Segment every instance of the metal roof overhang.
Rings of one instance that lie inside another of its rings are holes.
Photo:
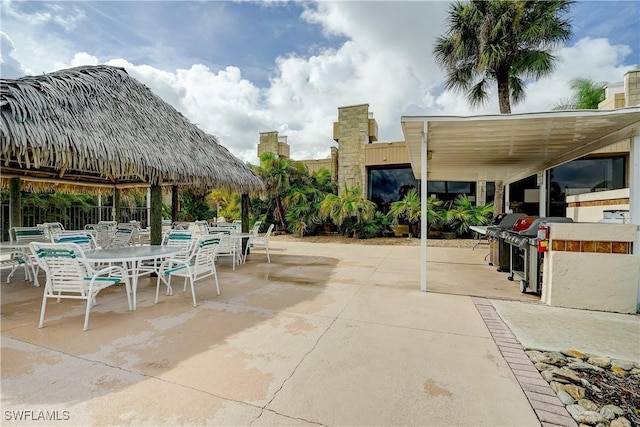
[[[487,115],[463,117],[449,116],[402,116],[401,123],[414,175],[420,180],[422,156],[421,145],[424,136],[427,147],[427,180],[483,181],[502,181],[506,184],[586,155],[593,151],[640,134],[640,106],[612,110],[578,110],[502,115]]]

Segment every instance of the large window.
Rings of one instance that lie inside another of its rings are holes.
[[[464,194],[473,201],[475,201],[476,189],[476,182],[456,181],[428,181],[428,195],[437,197],[437,198],[446,202],[447,201],[456,199],[458,195]]]
[[[566,196],[599,191],[625,188],[625,177],[626,173],[625,156],[615,156],[617,157],[594,158],[579,159],[551,169],[549,189],[550,196],[549,215],[554,216],[564,216],[566,212]]]
[[[420,189],[418,182],[414,177],[411,167],[401,167],[403,168],[385,169],[369,169],[369,199],[377,204],[379,210],[384,213],[388,212],[391,203],[402,199],[407,192],[412,188]]]

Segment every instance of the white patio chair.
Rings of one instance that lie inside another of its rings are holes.
[[[254,223],[252,229],[251,228],[250,232],[252,235],[247,242],[246,246],[244,248],[242,263],[246,262],[246,258],[251,245],[251,241],[255,238],[259,236],[259,229],[262,222],[259,220]]]
[[[197,281],[213,275],[215,279],[217,295],[220,295],[219,285],[215,263],[216,254],[220,240],[219,236],[213,235],[203,235],[197,241],[188,259],[175,258],[169,259],[163,262],[160,267],[157,281],[156,296],[155,303],[158,303],[160,283],[161,279],[166,284],[167,288],[167,295],[173,295],[171,284],[172,277],[180,277],[184,279],[183,292],[186,292],[187,281],[191,288],[193,302],[193,306],[197,307],[194,284]]]
[[[11,250],[9,257],[0,259],[0,268],[10,267],[11,269],[7,277],[7,282],[8,284],[18,268],[23,267],[26,280],[33,282],[35,287],[39,286],[36,276],[36,271],[34,267],[34,263],[35,261],[27,252],[19,250]]]
[[[97,242],[93,234],[89,229],[84,231],[65,231],[57,233],[52,236],[52,243],[74,243],[81,247],[85,251],[97,250],[98,246]]]
[[[207,221],[203,220],[196,220],[194,224],[196,228],[196,229],[201,235],[208,234],[209,234],[209,226]]]
[[[179,258],[186,260],[191,256],[192,250],[196,239],[195,238],[194,233],[190,230],[170,230],[163,238],[162,245],[166,246],[179,247],[184,250],[178,255],[174,256],[174,258]]]
[[[110,226],[107,224],[86,224],[84,228],[86,231],[90,231],[94,236],[99,247],[103,247],[107,246],[112,234]]]
[[[259,229],[262,222],[259,220],[254,223],[252,229],[249,231],[255,236],[253,237],[257,237],[259,233]]]
[[[109,248],[126,247],[131,246],[135,236],[136,231],[136,227],[132,225],[128,224],[119,224],[116,228],[109,240],[103,248]]]
[[[14,242],[27,242],[38,241],[43,242],[49,241],[50,238],[47,235],[44,227],[11,227],[9,231],[10,240]]]
[[[48,239],[52,238],[54,234],[59,233],[65,230],[64,226],[59,222],[46,222],[39,225],[39,226],[44,229],[46,238]]]
[[[42,226],[38,227],[13,227],[9,229],[9,235],[12,242],[24,243],[27,244],[31,242],[47,242],[51,240],[47,235],[45,227]],[[33,280],[34,286],[39,286],[38,279],[39,265],[33,255],[29,250],[24,251],[11,251],[19,254],[18,257],[19,260],[10,273],[7,278],[7,284],[23,260],[26,263],[25,268],[25,273],[27,280]]]
[[[270,264],[269,243],[270,237],[275,224],[271,224],[268,229],[266,233],[262,236],[259,235],[255,237],[252,237],[248,243],[251,249],[265,249],[268,261]]]
[[[230,229],[226,228],[222,228],[214,232],[210,235],[215,236],[219,239],[219,246],[217,250],[216,257],[230,257],[232,260],[232,268],[235,272],[236,264],[240,264],[241,254],[238,249],[237,240],[233,237]]]
[[[112,266],[104,268],[98,271],[94,270],[86,260],[84,252],[81,247],[73,243],[49,243],[31,242],[30,247],[40,266],[46,272],[46,280],[39,324],[39,328],[43,328],[47,298],[56,298],[59,302],[61,298],[86,300],[85,320],[83,330],[88,330],[90,309],[96,302],[95,297],[102,289],[124,282],[129,309],[132,310],[131,295],[131,290],[128,278],[124,269],[119,266]]]

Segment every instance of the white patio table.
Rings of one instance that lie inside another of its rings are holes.
[[[85,253],[87,260],[92,263],[119,263],[123,264],[131,280],[131,286],[133,295],[132,304],[133,311],[137,308],[137,300],[136,296],[137,292],[138,278],[143,275],[157,270],[158,261],[171,257],[181,252],[183,248],[167,246],[153,245],[151,246],[135,246],[120,248],[99,249],[94,251],[86,251]],[[153,261],[154,267],[150,269],[141,267],[144,261]]]

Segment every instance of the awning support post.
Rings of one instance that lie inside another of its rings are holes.
[[[633,254],[640,257],[640,135],[634,135],[630,141],[630,220],[631,223],[636,225],[636,237],[633,246]],[[640,280],[638,286],[638,291],[637,312],[640,312]]]
[[[539,187],[539,217],[547,217],[547,184],[548,186],[547,177],[547,170],[544,170],[540,173],[542,178]]]
[[[427,179],[427,154],[428,156],[426,136],[428,124],[427,122],[421,137],[421,179],[420,183],[421,205],[421,236],[420,267],[421,271],[420,280],[420,290],[426,292],[427,290],[427,237],[428,233],[427,212],[427,190],[428,186]]]

